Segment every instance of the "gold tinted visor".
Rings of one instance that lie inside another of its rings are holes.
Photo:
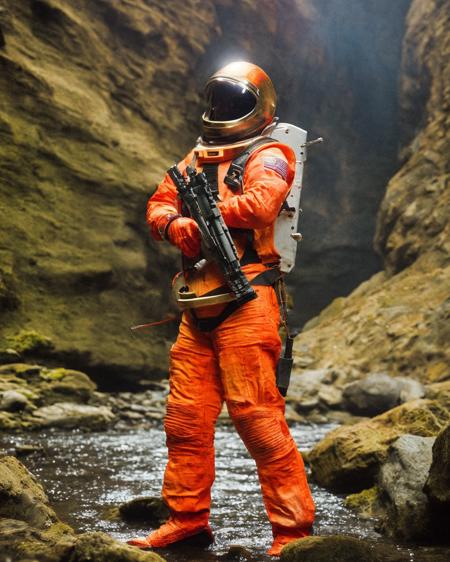
[[[257,102],[257,95],[249,88],[240,82],[234,81],[224,78],[217,78],[208,84],[205,91],[206,103],[205,118],[212,122],[226,122],[238,120],[249,115],[255,109]]]

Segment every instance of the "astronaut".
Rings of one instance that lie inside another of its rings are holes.
[[[277,557],[286,543],[310,535],[314,517],[314,504],[307,482],[303,461],[290,434],[284,415],[284,400],[276,386],[275,371],[281,348],[279,333],[280,316],[277,298],[270,272],[275,270],[280,257],[274,242],[274,224],[293,181],[295,170],[295,154],[289,146],[266,138],[263,131],[275,120],[276,94],[269,76],[256,65],[243,61],[231,63],[218,71],[206,82],[202,135],[193,150],[177,165],[182,172],[190,165],[205,172],[216,195],[221,214],[233,237],[243,271],[257,293],[257,297],[236,309],[225,303],[187,310],[183,313],[178,336],[170,355],[170,386],[165,423],[168,454],[162,493],[170,512],[169,520],[144,539],[132,539],[129,543],[141,548],[161,548],[189,537],[202,534],[212,542],[213,536],[209,524],[211,489],[215,477],[214,454],[214,426],[224,402],[239,434],[256,464],[264,502],[273,533],[273,543],[268,553]],[[225,282],[215,263],[207,263],[200,268],[193,267],[202,259],[201,238],[197,223],[184,212],[172,181],[167,174],[147,204],[147,222],[155,240],[165,240],[181,249],[185,276],[196,295],[214,294]],[[247,160],[240,185],[236,189],[236,174],[229,166],[247,150]]]

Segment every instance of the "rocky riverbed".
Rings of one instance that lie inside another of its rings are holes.
[[[2,458],[1,486],[9,498],[1,514],[0,540],[15,561],[22,559],[28,547],[37,561],[59,561],[71,551],[71,562],[82,561],[87,548],[96,560],[135,556],[101,532],[107,532],[122,541],[131,533],[145,533],[162,511],[158,495],[166,456],[162,424],[168,381],[154,382],[142,392],[102,393],[84,372],[13,362],[0,366],[0,441],[4,452],[22,459],[45,484],[52,502],[51,508],[38,483],[15,458]],[[311,470],[310,476],[318,509],[316,532],[319,536],[286,550],[284,560],[324,560],[325,552],[334,552],[339,560],[444,560],[445,547],[409,549],[408,544],[445,544],[448,525],[450,385],[446,383],[422,385],[409,379],[392,379],[385,374],[375,374],[357,382],[340,381],[339,374],[323,370],[306,372],[294,381],[287,400],[287,415],[294,435]],[[217,436],[218,463],[217,506],[217,549],[196,555],[188,548],[183,555],[163,552],[168,561],[231,559],[264,560],[264,550],[270,539],[252,462],[235,434],[225,409],[221,414]],[[154,496],[146,523],[125,523],[116,517],[119,505],[135,496]],[[24,497],[37,497],[39,517],[15,504]],[[378,543],[382,535],[403,545],[400,551],[387,542]],[[57,518],[53,506],[61,518],[83,534],[77,535]],[[227,550],[233,542],[239,542],[241,550]],[[24,481],[29,482],[26,492],[19,491]],[[347,535],[359,537],[356,543]],[[55,558],[48,558],[49,548]]]

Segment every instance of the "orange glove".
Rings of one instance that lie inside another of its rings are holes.
[[[169,224],[167,228],[166,235],[167,239],[174,245],[178,247],[185,256],[192,258],[196,256],[200,253],[201,245],[201,235],[197,224],[193,219],[185,217],[178,217]]]

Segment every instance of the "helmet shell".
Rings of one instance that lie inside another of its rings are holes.
[[[276,93],[271,80],[264,70],[254,64],[243,61],[238,61],[231,63],[220,69],[210,77],[205,86],[205,95],[208,105],[202,116],[203,131],[201,139],[202,143],[213,144],[233,143],[245,139],[256,136],[273,120],[276,108]],[[254,97],[253,107],[243,115],[234,115],[230,118],[214,116],[215,108],[211,106],[214,102],[212,92],[222,92],[223,96],[230,95],[245,98],[247,102],[249,97]]]

